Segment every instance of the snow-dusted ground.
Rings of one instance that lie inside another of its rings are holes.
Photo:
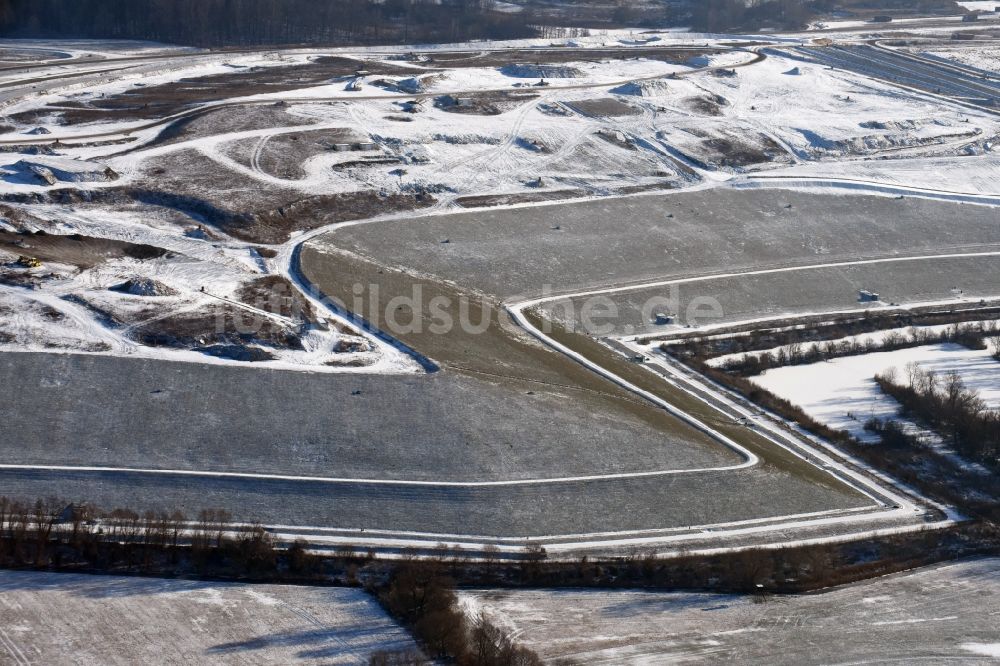
[[[35,124],[17,123],[0,141],[66,141],[89,135],[108,140],[135,139],[126,145],[56,146],[61,157],[91,160],[121,175],[114,181],[46,184],[13,167],[25,157],[12,146],[0,156],[0,194],[40,195],[62,186],[94,191],[154,187],[157,168],[179,178],[203,179],[207,163],[215,166],[220,188],[181,193],[226,208],[243,206],[231,193],[267,192],[286,201],[333,194],[434,192],[434,213],[453,209],[469,196],[596,198],[653,188],[713,187],[728,184],[761,187],[816,187],[835,182],[861,189],[882,186],[922,188],[932,197],[944,190],[982,195],[978,203],[1000,202],[1000,169],[994,152],[1000,121],[990,113],[958,106],[854,73],[803,61],[796,47],[808,38],[768,36],[769,48],[731,48],[734,36],[614,31],[556,41],[579,51],[560,50],[544,87],[521,75],[535,65],[450,67],[445,59],[427,62],[398,59],[404,48],[335,49],[223,54],[178,49],[176,58],[162,45],[71,42],[49,44],[72,57],[22,73],[6,72],[1,100],[7,117],[51,104],[86,103],[160,84],[258,68],[304,65],[324,53],[356,58],[360,70],[372,57],[405,69],[422,82],[415,94],[404,94],[379,82],[402,80],[403,76],[360,75],[360,90],[348,90],[345,76],[285,92],[265,92],[208,104],[222,119],[214,129],[146,147],[170,120],[94,121],[67,127],[41,120],[51,135],[27,136]],[[28,294],[7,290],[3,296],[20,312],[21,349],[44,349],[46,329],[81,348],[101,341],[116,353],[180,358],[184,354],[143,349],[77,310],[59,327],[32,318],[30,304],[41,300],[68,312],[64,296],[82,296],[112,309],[136,306],[109,294],[106,287],[127,277],[155,278],[181,293],[159,303],[191,309],[216,297],[231,298],[240,285],[258,276],[286,274],[295,249],[309,234],[292,237],[271,261],[255,254],[251,244],[230,238],[196,239],[161,209],[125,210],[22,205],[47,221],[46,230],[141,242],[171,249],[178,257],[145,262],[109,261],[88,270],[61,269],[65,278]],[[366,152],[268,153],[268,145],[284,145],[306,132],[315,141],[335,132],[349,132],[376,145]],[[715,53],[672,64],[650,57],[611,59],[588,57],[589,48],[700,47]],[[274,367],[325,368],[342,335],[312,331],[305,352],[282,352]],[[474,61],[505,48],[549,48],[550,40],[533,39],[443,46],[428,50],[467,50]],[[296,124],[248,129],[237,121],[242,108],[273,106]],[[435,96],[496,103],[496,114],[458,113],[435,104]],[[377,358],[366,370],[413,367],[384,343],[371,339]],[[16,85],[19,77],[49,79],[41,88]],[[136,56],[122,65],[101,64],[101,58]],[[406,113],[403,102],[418,99],[420,112]],[[11,46],[38,46],[43,43],[1,42]]]
[[[1000,6],[995,0],[960,0],[955,3],[969,11],[990,12],[990,13],[994,12],[996,8]]]
[[[837,358],[824,362],[771,369],[751,380],[765,389],[798,405],[810,416],[832,428],[846,430],[861,441],[878,442],[878,436],[865,431],[864,424],[869,418],[896,418],[899,407],[896,401],[882,393],[874,381],[874,376],[895,368],[900,379],[905,380],[907,366],[912,363],[941,376],[956,372],[968,387],[977,391],[991,409],[1000,409],[1000,363],[992,357],[993,349],[975,351],[951,342],[920,347]]]
[[[950,60],[988,72],[1000,73],[1000,47],[987,43],[988,44],[977,45],[973,48],[956,46],[940,46],[922,51],[923,55]]]
[[[461,592],[460,597],[469,613],[483,612],[494,622],[511,629],[519,642],[537,651],[546,661],[594,664],[754,663],[777,664],[944,663],[991,664],[1000,656],[1000,634],[997,629],[995,608],[1000,604],[1000,560],[995,558],[959,562],[869,581],[818,594],[772,598],[762,605],[748,598],[729,595],[612,590],[486,590]]]
[[[464,196],[569,194],[589,200],[644,188],[711,188],[739,181],[751,172],[795,169],[794,164],[902,156],[961,155],[998,131],[997,118],[854,74],[808,63],[781,45],[798,43],[797,38],[774,38],[780,49],[732,50],[674,65],[648,59],[604,60],[587,53],[556,49],[559,66],[574,77],[547,77],[548,87],[498,66],[451,68],[433,74],[414,62],[404,64],[414,75],[429,74],[420,92],[401,94],[374,80],[402,77],[361,76],[361,91],[351,92],[342,78],[305,88],[209,103],[216,115],[199,117],[169,138],[148,146],[171,119],[95,122],[67,127],[42,119],[51,134],[26,136],[30,123],[22,122],[0,142],[63,140],[56,152],[108,164],[121,177],[112,183],[69,184],[88,191],[149,187],[243,213],[263,201],[276,210],[315,196],[352,193],[397,194],[427,189],[437,198],[430,214],[453,211]],[[27,198],[16,210],[36,216],[48,233],[73,233],[145,243],[168,249],[174,255],[138,263],[112,259],[88,269],[46,265],[62,275],[33,290],[6,287],[4,321],[18,334],[8,348],[35,350],[107,345],[103,353],[205,361],[182,352],[140,349],[123,330],[107,325],[68,296],[82,297],[106,309],[127,310],[134,298],[109,294],[107,287],[134,273],[160,281],[178,293],[162,299],[176,311],[233,296],[243,282],[264,275],[297,278],[294,261],[301,244],[331,227],[296,233],[271,248],[276,257],[263,259],[252,244],[225,235],[220,228],[192,229],[201,215],[135,201],[126,205],[36,203]],[[178,56],[99,76],[89,64],[79,78],[61,78],[38,92],[24,85],[7,88],[5,113],[29,111],[48,101],[94,100],[124,90],[245,65],[272,67],[309,60],[320,53],[304,50],[273,54]],[[313,333],[304,352],[289,352],[262,366],[325,369],[338,333]],[[375,150],[311,152],[290,147],[308,135],[327,139],[343,131],[373,141]],[[391,343],[368,336],[375,358],[358,372],[415,371],[415,364]],[[463,101],[496,103],[496,112],[486,116],[437,107],[433,98],[448,93]],[[640,42],[638,35],[622,33],[581,38],[579,47],[631,48]],[[657,45],[708,44],[713,51],[736,36],[656,35]],[[0,192],[23,197],[48,195],[54,188],[4,178]],[[465,45],[477,58],[499,47],[547,46],[535,39],[513,43]],[[85,135],[108,140],[136,139],[127,145],[69,146],[64,142]],[[432,253],[398,238],[392,262],[416,247],[425,257],[409,265],[424,270]],[[264,110],[284,120],[262,128],[245,122],[253,110]],[[431,224],[413,214],[386,211],[371,211],[423,228]],[[336,51],[359,59],[403,51],[389,48]],[[593,247],[617,238],[613,227],[604,226],[586,241]],[[668,487],[702,510],[700,495],[677,490],[682,481]],[[407,114],[403,102],[419,98],[423,110]],[[2,155],[0,169],[20,159],[13,151]],[[365,500],[366,509],[382,518],[389,512]],[[56,325],[46,325],[47,307],[59,312]],[[377,430],[368,418],[353,434]],[[426,503],[407,501],[412,512],[426,511]],[[588,282],[604,267],[586,266]],[[796,509],[802,503],[774,485]],[[484,257],[493,261],[500,248],[494,245]],[[527,528],[518,523],[508,530],[519,535]],[[12,219],[6,230],[23,224]],[[559,231],[546,220],[542,228]]]
[[[417,650],[412,638],[381,609],[375,600],[360,590],[341,588],[234,584],[128,577],[5,571],[0,573],[0,663],[22,666],[29,664],[57,664],[100,665],[150,663],[163,664],[315,664],[364,665],[374,652]]]
[[[768,172],[765,178],[809,179],[818,183],[843,182],[847,186],[852,182],[859,184],[883,184],[903,190],[918,188],[929,193],[942,192],[988,196],[1000,194],[1000,155],[992,152],[981,156],[943,157],[915,157],[910,159],[833,161],[798,165]]]
[[[204,310],[227,302],[248,317],[243,323],[248,331],[269,321],[295,327],[297,322],[273,313],[273,303],[265,301],[256,306],[240,304],[236,291],[248,281],[283,271],[281,259],[264,259],[244,243],[228,247],[189,237],[155,216],[138,217],[122,212],[79,214],[69,207],[51,211],[59,225],[50,231],[147,244],[170,251],[166,256],[155,259],[113,258],[86,268],[47,262],[40,268],[26,271],[43,279],[40,288],[30,289],[0,284],[0,309],[9,315],[0,328],[15,338],[0,348],[7,351],[48,351],[59,350],[230,365],[243,363],[187,350],[145,346],[134,341],[133,333],[145,324],[164,316]],[[311,328],[303,337],[304,349],[268,348],[277,358],[256,363],[264,368],[334,372],[358,371],[350,362],[361,362],[369,371],[410,372],[416,367],[404,357],[376,339],[366,339],[358,332],[343,332],[335,325],[326,330]],[[141,278],[154,280],[174,291],[175,295],[146,297],[119,293],[110,289],[126,281]],[[320,295],[305,293],[320,317],[336,322],[341,319],[326,309]],[[97,309],[109,312],[127,322],[125,326],[109,326],[79,299]],[[363,350],[349,354],[335,351],[340,343],[358,342]],[[0,262],[9,266],[17,257],[0,249]]]

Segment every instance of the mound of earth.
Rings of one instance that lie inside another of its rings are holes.
[[[296,330],[281,323],[272,318],[225,304],[217,304],[193,311],[178,312],[162,318],[152,320],[136,327],[133,332],[134,339],[141,344],[156,347],[203,350],[214,348],[244,347],[261,344],[280,349],[303,350],[302,342]]]
[[[40,180],[47,184],[52,185],[58,182],[106,182],[115,180],[119,177],[116,172],[106,165],[96,162],[53,156],[36,156],[18,161],[13,167],[14,172]]]
[[[562,102],[564,105],[585,116],[598,117],[613,117],[641,115],[642,110],[612,97],[602,97],[593,99]]]
[[[150,278],[134,278],[122,283],[111,287],[111,290],[137,296],[171,296],[179,294],[176,290],[160,282]]]
[[[905,131],[918,129],[923,126],[921,122],[914,120],[890,121],[882,121],[874,120],[859,123],[859,126],[866,129],[887,130],[894,130]]]
[[[484,92],[468,96],[458,97],[451,95],[442,95],[434,99],[435,107],[445,112],[478,115],[497,115],[514,109],[538,97],[537,93],[509,93],[505,91],[497,92]]]
[[[158,258],[168,254],[164,248],[115,240],[84,236],[79,234],[65,235],[48,234],[44,232],[22,233],[0,231],[0,248],[13,254],[31,257],[43,262],[51,262],[74,265],[80,268],[90,268],[107,260],[125,257],[141,260]]]
[[[285,317],[295,319],[315,320],[315,313],[311,304],[293,284],[286,277],[275,275],[271,275],[256,279],[243,285],[237,292],[236,297],[242,302],[262,310]]]
[[[498,70],[504,75],[517,78],[535,78],[539,79],[556,78],[581,78],[584,74],[578,69],[573,67],[562,65],[530,64],[510,64],[502,67]]]
[[[371,81],[371,84],[391,91],[409,94],[417,94],[425,92],[428,86],[440,80],[440,76],[434,75],[419,77],[412,77],[395,80],[389,79],[379,79]]]
[[[667,82],[662,80],[649,80],[647,81],[636,81],[623,84],[610,90],[611,93],[622,95],[627,95],[645,97],[658,96],[669,92],[669,86]]]
[[[720,95],[702,95],[687,98],[682,102],[686,107],[695,112],[710,116],[721,116],[723,113],[722,108],[728,105],[728,101]]]

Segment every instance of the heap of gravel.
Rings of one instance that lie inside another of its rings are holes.
[[[178,293],[176,290],[156,280],[149,278],[132,278],[123,283],[111,287],[112,290],[137,296],[172,296]]]
[[[540,79],[555,78],[580,78],[584,74],[577,68],[559,65],[529,64],[510,64],[500,68],[500,72],[507,76],[519,78],[536,78]]]
[[[666,81],[660,80],[649,80],[645,81],[635,81],[626,83],[614,88],[609,91],[615,94],[644,97],[660,95],[669,92],[669,85]]]

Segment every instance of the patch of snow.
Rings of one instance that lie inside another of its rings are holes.
[[[844,430],[862,441],[873,443],[879,441],[878,436],[865,430],[864,425],[869,418],[897,419],[899,407],[897,402],[883,393],[873,379],[875,375],[894,369],[901,373],[912,363],[927,371],[932,371],[941,376],[956,371],[968,388],[976,390],[990,409],[1000,409],[1000,363],[992,357],[993,349],[971,350],[957,344],[945,343],[892,351],[837,358],[817,363],[771,369],[751,379],[755,384],[797,405],[811,417],[836,430]]]
[[[970,11],[990,12],[991,13],[995,11],[997,7],[1000,7],[1000,4],[994,0],[958,0],[956,4]]]
[[[1000,659],[1000,643],[964,643],[960,645],[961,649],[974,654]],[[968,4],[972,3],[964,3]]]

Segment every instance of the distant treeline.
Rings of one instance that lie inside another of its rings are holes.
[[[206,47],[293,44],[447,43],[478,38],[506,39],[533,35],[528,12],[507,13],[494,11],[492,0],[385,0],[381,2],[366,0],[0,0],[0,35],[7,37],[125,39],[149,40]]]
[[[690,25],[694,30],[708,32],[751,31],[763,28],[784,29],[800,29],[806,27],[814,15],[813,3],[809,0],[702,0],[691,3]]]

